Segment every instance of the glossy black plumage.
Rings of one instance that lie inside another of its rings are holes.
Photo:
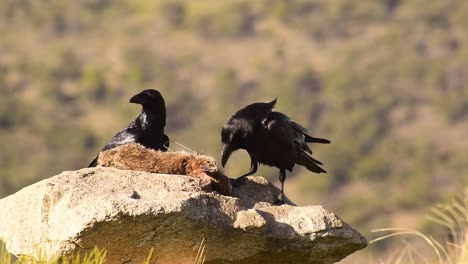
[[[251,157],[251,167],[248,173],[241,176],[238,180],[244,177],[255,173],[259,163],[279,168],[280,172],[281,192],[279,199],[279,203],[284,203],[284,196],[283,192],[286,175],[286,170],[291,171],[296,164],[302,165],[312,172],[321,173],[326,173],[326,171],[318,165],[324,165],[319,161],[311,157],[312,152],[307,143],[318,143],[327,144],[331,142],[326,139],[313,137],[307,129],[292,120],[283,113],[271,111],[276,103],[276,99],[268,103],[255,103],[247,106],[237,112],[227,120],[222,129],[221,136],[221,140],[223,144],[222,159],[222,164],[224,167],[232,152],[238,149],[245,149]]]
[[[117,133],[111,140],[101,151],[103,151],[114,148],[120,145],[128,143],[138,143],[147,148],[164,151],[166,151],[169,144],[169,137],[163,133],[166,122],[166,115],[165,102],[161,94],[157,91],[153,89],[147,89],[133,96],[129,102],[142,105],[142,111],[128,126]],[[97,155],[88,167],[96,167]]]

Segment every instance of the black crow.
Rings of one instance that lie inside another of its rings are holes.
[[[123,144],[130,143],[138,143],[147,148],[157,150],[166,151],[169,145],[169,137],[163,133],[166,122],[166,115],[165,102],[159,91],[152,89],[148,89],[140,92],[132,97],[129,102],[142,105],[142,111],[127,127],[117,133],[111,140],[101,151],[109,150]],[[93,167],[97,166],[97,155],[89,166],[89,167]]]
[[[278,198],[278,204],[284,204],[284,182],[286,178],[286,170],[291,171],[296,164],[304,166],[310,171],[318,173],[325,173],[327,172],[318,165],[323,165],[321,162],[311,157],[312,152],[307,143],[331,143],[326,139],[312,137],[308,130],[282,113],[272,111],[276,103],[276,99],[268,103],[256,103],[249,105],[238,111],[227,120],[222,129],[221,136],[221,140],[223,144],[222,157],[222,165],[225,166],[232,152],[238,149],[243,149],[247,151],[251,159],[251,166],[250,171],[239,178],[235,181],[243,180],[246,176],[254,174],[257,170],[259,163],[280,168],[279,179],[281,183],[281,192]]]

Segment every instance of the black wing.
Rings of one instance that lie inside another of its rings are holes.
[[[279,112],[271,112],[267,119],[265,120],[264,125],[276,139],[287,147],[294,147],[296,151],[296,163],[305,167],[313,172],[320,173],[325,173],[327,172],[317,165],[323,165],[321,162],[313,158],[306,153],[312,154],[312,150],[308,147],[307,142],[316,142],[314,141],[308,141],[311,139],[309,138],[318,139],[311,136],[309,131],[302,126],[293,121],[287,116]],[[330,141],[323,139],[319,139],[321,143],[329,143]]]
[[[111,141],[102,148],[101,152],[107,150],[112,149],[118,146],[129,143],[133,143],[137,142],[139,138],[141,133],[139,132],[134,123],[133,121],[128,127],[118,132],[111,140]],[[97,161],[99,154],[98,154],[89,165],[88,167],[93,167],[97,166]]]
[[[111,140],[101,151],[103,151],[111,149],[124,144],[137,142],[141,133],[136,130],[131,128],[133,127],[129,127],[125,129],[118,132]]]
[[[271,112],[268,116],[263,122],[263,124],[268,131],[274,136],[275,140],[282,144],[286,147],[293,147],[300,134],[293,129],[291,125],[291,120],[285,115],[281,113],[277,112]]]

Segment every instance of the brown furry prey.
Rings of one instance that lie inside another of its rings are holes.
[[[310,132],[305,128],[282,113],[272,111],[276,103],[276,99],[268,103],[256,103],[249,105],[238,111],[227,120],[222,129],[221,136],[221,140],[223,144],[222,157],[222,165],[225,166],[232,152],[238,149],[245,149],[251,157],[251,168],[249,172],[238,178],[236,183],[239,183],[246,176],[254,174],[257,171],[258,163],[276,167],[280,169],[279,179],[281,183],[281,192],[278,198],[278,204],[284,204],[284,182],[286,178],[286,170],[291,171],[296,164],[302,165],[310,171],[317,173],[326,173],[326,171],[319,166],[321,162],[311,157],[312,152],[307,143],[331,143],[326,139],[312,137]]]
[[[201,186],[204,190],[209,191],[214,190],[225,195],[230,195],[232,190],[228,177],[223,174],[217,166],[216,162],[212,157],[184,152],[174,151],[163,152],[145,148],[141,145],[137,144],[125,144],[100,153],[97,159],[97,165],[108,167],[114,167],[119,169],[123,169],[156,173],[169,174],[186,175],[201,179]]]

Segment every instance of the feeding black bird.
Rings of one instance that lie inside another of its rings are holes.
[[[310,171],[318,173],[325,173],[327,172],[318,165],[323,165],[321,162],[311,157],[312,152],[307,143],[320,143],[327,144],[331,142],[326,139],[312,137],[308,130],[282,113],[272,111],[276,103],[277,99],[267,103],[256,103],[249,105],[238,111],[227,120],[222,129],[221,136],[221,140],[223,144],[222,157],[222,165],[225,166],[232,152],[238,149],[243,149],[247,151],[251,159],[251,166],[250,171],[237,179],[237,181],[241,180],[246,176],[254,174],[257,170],[259,163],[280,168],[279,179],[281,183],[281,192],[278,198],[278,204],[284,204],[284,182],[286,178],[286,170],[291,171],[296,164],[302,165]]]
[[[138,143],[147,148],[164,151],[166,151],[169,145],[169,137],[164,133],[164,129],[166,122],[166,115],[165,102],[159,91],[152,89],[148,89],[140,92],[132,97],[129,102],[142,105],[142,111],[127,127],[117,133],[111,140],[101,151],[109,150],[123,144],[130,143]],[[89,166],[89,167],[93,167],[97,166],[97,155]]]

